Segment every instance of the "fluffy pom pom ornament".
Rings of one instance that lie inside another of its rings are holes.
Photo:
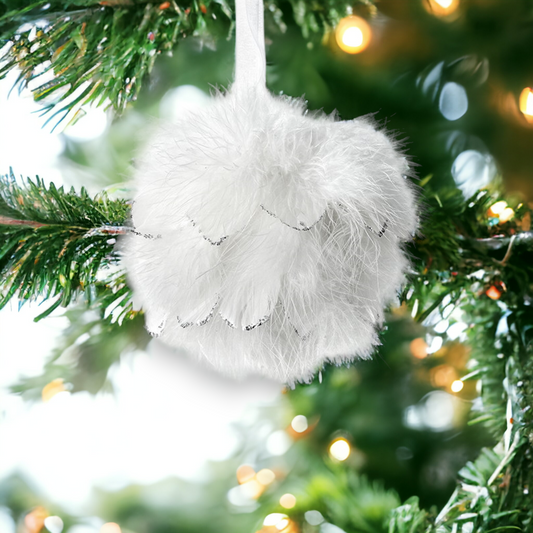
[[[402,251],[402,243],[411,238],[417,226],[417,205],[409,180],[409,164],[393,142],[367,118],[341,122],[330,116],[308,113],[302,100],[273,96],[266,90],[262,0],[237,0],[236,80],[228,92],[216,94],[208,107],[190,112],[177,121],[160,123],[135,173],[136,194],[132,214],[135,230],[124,242],[124,259],[132,286],[144,309],[149,330],[170,345],[184,347],[224,373],[235,376],[257,373],[285,382],[309,381],[324,362],[343,363],[358,357],[369,357],[378,340],[376,332],[383,320],[383,307],[395,299],[408,263]]]

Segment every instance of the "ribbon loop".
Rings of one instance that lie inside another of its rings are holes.
[[[242,88],[247,87],[266,86],[266,62],[265,53],[263,0],[236,0],[236,40],[235,85]]]

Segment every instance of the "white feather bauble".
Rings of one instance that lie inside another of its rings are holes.
[[[391,138],[377,130],[369,117],[340,122],[332,116],[308,114],[303,101],[272,95],[262,86],[215,94],[209,107],[187,113],[181,120],[161,123],[139,164],[135,178],[136,193],[132,214],[135,231],[124,242],[124,259],[131,284],[145,311],[148,329],[170,345],[183,347],[232,377],[256,372],[284,382],[308,381],[325,362],[341,363],[369,356],[378,341],[376,332],[382,323],[384,307],[395,299],[408,263],[402,251],[402,243],[411,238],[417,226],[417,208],[408,163]]]

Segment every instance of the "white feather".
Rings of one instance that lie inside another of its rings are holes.
[[[285,382],[308,381],[325,362],[343,363],[358,357],[369,357],[378,340],[376,332],[382,323],[384,307],[395,299],[408,264],[401,245],[411,238],[417,226],[418,214],[407,162],[393,141],[366,118],[342,122],[329,115],[308,115],[303,101],[273,96],[262,87],[239,92],[217,93],[207,108],[194,111],[175,123],[162,122],[147,147],[135,177],[136,193],[132,214],[136,231],[124,239],[124,258],[131,285],[144,306],[148,328],[172,346],[184,346],[226,374],[240,376],[257,372]]]

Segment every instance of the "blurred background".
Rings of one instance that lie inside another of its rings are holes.
[[[427,509],[442,507],[454,489],[457,471],[494,439],[481,428],[467,423],[477,408],[479,389],[474,380],[462,381],[469,372],[469,352],[462,313],[450,303],[416,325],[405,307],[391,309],[380,348],[372,361],[358,362],[349,368],[327,368],[313,383],[290,390],[258,377],[238,383],[215,374],[147,336],[139,322],[121,339],[100,332],[92,345],[90,328],[63,349],[64,339],[88,317],[73,309],[34,324],[39,306],[9,307],[0,312],[0,533],[178,533],[248,533],[275,526],[277,531],[296,532],[296,525],[284,517],[284,509],[300,508],[306,533],[340,533],[342,524],[329,525],[314,501],[325,501],[334,506],[349,499],[361,525],[355,530],[353,517],[345,519],[353,531],[380,532],[376,516],[415,494]],[[374,112],[376,119],[404,139],[427,195],[444,196],[460,189],[466,198],[480,188],[502,184],[510,196],[524,203],[533,200],[533,3],[527,0],[381,0],[374,5],[355,6],[322,40],[303,34],[289,5],[266,11],[268,85],[272,92],[305,97],[311,110],[337,111],[343,120]],[[227,87],[232,78],[234,43],[226,27],[219,37],[200,35],[184,39],[172,55],[160,56],[136,103],[121,117],[90,107],[76,124],[52,129],[38,113],[30,91],[10,92],[17,74],[0,82],[0,172],[28,176],[40,175],[45,181],[126,196],[136,151],[156,117],[178,117],[187,107],[206,105],[212,87]],[[73,369],[71,381],[54,377],[55,367]],[[501,207],[494,224],[513,216],[512,208]],[[376,484],[391,491],[374,491]]]

